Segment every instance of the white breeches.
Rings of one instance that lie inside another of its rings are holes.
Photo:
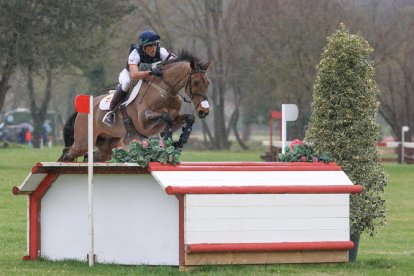
[[[124,69],[120,72],[119,77],[119,82],[123,91],[126,92],[128,91],[131,81],[131,77],[129,71],[128,71],[125,69]]]

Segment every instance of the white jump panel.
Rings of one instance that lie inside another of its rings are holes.
[[[211,243],[263,243],[286,242],[306,242],[329,241],[349,241],[349,230],[311,230],[301,231],[249,231],[239,232],[241,231],[211,232],[204,231],[202,232],[194,232],[186,233],[186,237],[185,242],[190,244]],[[320,240],[322,236],[324,240]]]
[[[189,244],[196,243],[255,243],[278,242],[304,242],[327,241],[349,241],[349,195],[341,194],[308,194],[304,195],[276,194],[248,194],[240,195],[228,194],[226,195],[187,195],[185,205],[186,214],[185,221],[185,242]]]
[[[326,206],[349,206],[349,195],[342,195],[340,196],[332,194],[331,195],[327,194],[264,194],[258,195],[250,194],[228,195],[223,195],[217,194],[213,199],[211,195],[188,195],[185,202],[187,207],[202,207],[221,206],[225,207],[236,206],[252,207],[257,206],[287,206],[292,205],[296,206],[300,205],[309,206],[307,205]],[[237,200],[230,200],[236,196]]]
[[[150,175],[95,175],[94,180],[94,206],[95,252],[98,262],[108,263],[131,264],[178,265],[179,261],[178,250],[178,199],[165,194]],[[42,256],[55,260],[68,259],[86,259],[88,248],[88,230],[87,175],[61,175],[42,199],[41,226]]]
[[[346,261],[352,244],[349,240],[349,193],[361,192],[361,186],[353,184],[340,167],[334,164],[304,163],[277,163],[273,164],[248,162],[215,163],[185,163],[175,166],[153,163],[145,170],[134,164],[119,164],[99,163],[95,164],[93,197],[95,245],[96,262],[132,265],[197,265],[214,263],[212,257],[219,259],[218,263],[263,263],[292,261],[283,259],[285,250],[306,251],[306,255],[296,255],[294,262],[319,262]],[[88,196],[87,165],[80,163],[37,163],[21,185],[13,187],[13,193],[29,195],[28,220],[28,254],[25,259],[34,260],[41,256],[53,260],[73,259],[86,260],[89,249],[88,224]],[[221,254],[226,257],[230,252],[244,254],[242,259],[221,259]],[[319,250],[330,250],[341,256],[333,259],[326,254],[321,254]],[[266,252],[271,252],[274,259],[270,260]]]

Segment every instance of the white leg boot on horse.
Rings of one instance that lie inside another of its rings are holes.
[[[195,119],[194,115],[190,114],[183,114],[185,115],[181,115],[182,120],[184,124],[184,127],[182,127],[182,132],[180,136],[178,141],[173,143],[174,147],[179,150],[181,151],[185,143],[186,144],[187,143],[189,138],[192,131],[192,127],[194,123]]]
[[[125,96],[126,96],[127,92],[123,91],[121,85],[119,85],[116,90],[116,91],[113,96],[109,107],[109,110],[103,118],[102,122],[106,125],[110,127],[113,126],[113,125],[115,121],[115,115],[116,115],[114,111],[115,107],[120,103]]]

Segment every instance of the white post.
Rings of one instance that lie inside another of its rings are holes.
[[[401,163],[404,164],[404,148],[405,136],[405,132],[409,131],[409,127],[407,126],[403,126],[402,129],[402,134],[401,138],[402,136],[401,143]]]
[[[94,266],[94,236],[93,213],[93,98],[94,97],[90,96],[89,106],[88,121],[88,204],[89,210],[88,214],[89,234],[89,252],[88,256],[89,266]]]
[[[298,109],[296,105],[294,104],[282,104],[282,154],[286,153],[285,152],[287,132],[286,122],[289,121],[296,121],[298,117]]]

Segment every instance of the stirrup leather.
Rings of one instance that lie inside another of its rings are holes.
[[[115,119],[116,117],[114,112],[112,111],[110,111],[106,113],[102,120],[102,124],[103,123],[108,126],[111,127],[115,123]]]

